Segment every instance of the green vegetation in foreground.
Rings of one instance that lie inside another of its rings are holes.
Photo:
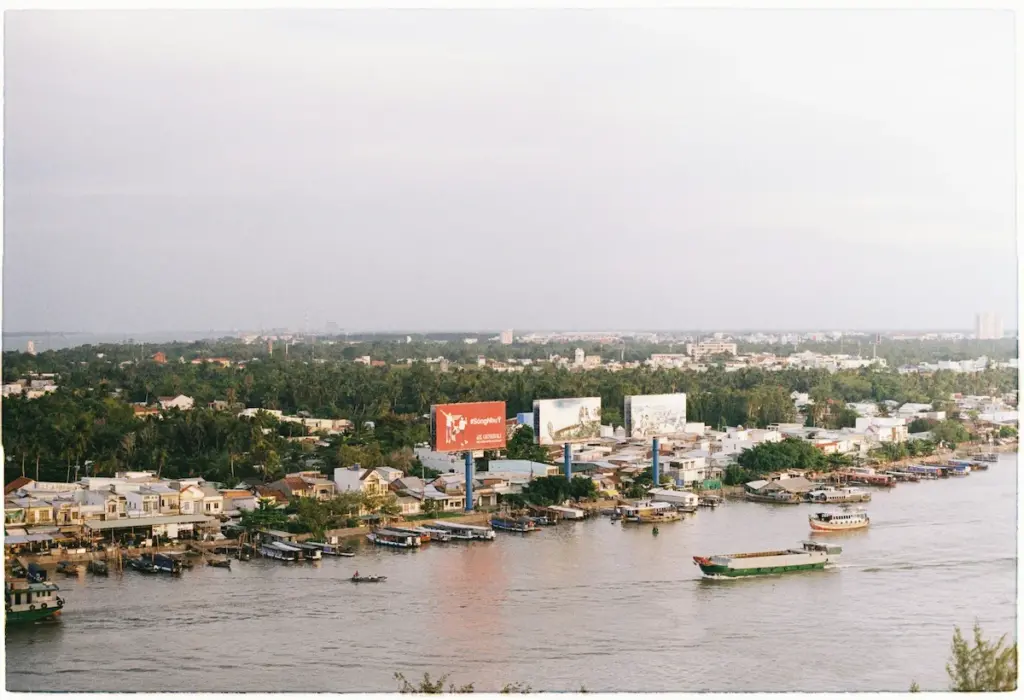
[[[1012,646],[1004,646],[1006,635],[1002,636],[994,643],[985,639],[980,624],[976,621],[973,630],[973,646],[964,638],[960,628],[955,627],[950,660],[945,667],[950,680],[949,690],[956,692],[1005,692],[1017,690],[1017,645],[1015,641]],[[915,680],[910,687],[910,692],[919,692],[920,688]]]
[[[956,692],[1005,692],[1017,690],[1017,643],[1005,647],[1006,634],[993,643],[985,639],[977,621],[974,626],[974,642],[973,646],[964,638],[959,627],[955,627],[951,656],[946,668],[950,681],[949,690]],[[451,693],[476,693],[473,683],[457,687],[453,683],[444,688],[450,674],[444,674],[434,681],[427,672],[419,683],[410,683],[402,673],[395,673],[394,678],[401,683],[399,692],[436,694]],[[529,685],[517,682],[505,684],[500,693],[529,693],[534,691]],[[910,687],[910,692],[921,692],[916,680]],[[588,692],[582,685],[578,692]]]

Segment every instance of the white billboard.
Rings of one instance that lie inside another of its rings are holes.
[[[624,415],[626,434],[631,439],[639,439],[680,435],[686,432],[686,393],[627,396],[625,400]]]
[[[535,440],[542,445],[551,445],[592,440],[600,437],[601,403],[600,397],[534,400],[534,422]]]

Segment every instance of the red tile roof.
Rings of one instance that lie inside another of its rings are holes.
[[[24,476],[20,476],[5,486],[4,493],[5,495],[17,490],[34,482],[34,480]]]

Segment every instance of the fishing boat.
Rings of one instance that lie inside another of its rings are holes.
[[[698,507],[715,508],[722,505],[723,501],[721,497],[711,495],[699,496]]]
[[[91,560],[87,566],[87,571],[95,575],[108,575],[109,572],[107,562],[100,560]]]
[[[854,530],[868,527],[870,523],[870,518],[864,510],[859,508],[855,510],[847,509],[837,513],[823,512],[814,513],[808,516],[810,526],[812,530],[825,532]]]
[[[208,566],[230,569],[231,565],[231,560],[227,558],[220,559],[210,558],[206,562]]]
[[[74,576],[78,576],[80,569],[80,565],[67,561],[59,561],[56,568],[57,573]]]
[[[36,563],[33,562],[28,564],[26,574],[26,578],[29,582],[36,583],[41,583],[47,581],[48,577],[46,570]]]
[[[48,582],[32,582],[25,579],[13,579],[5,582],[5,625],[15,623],[26,623],[54,619],[59,616],[65,604],[64,600],[55,594],[59,591],[58,585]]]
[[[948,471],[949,476],[956,477],[965,477],[970,475],[971,471],[971,467],[969,463],[963,462],[956,462],[950,464],[947,471]]]
[[[802,571],[821,570],[836,563],[843,549],[836,545],[813,542],[803,542],[799,548],[775,551],[693,557],[694,563],[699,566],[705,577],[712,578],[731,578],[762,575],[770,575]]]
[[[176,575],[181,575],[183,567],[181,561],[164,554],[147,554],[140,555],[139,559],[146,563],[151,565],[156,568],[158,572]]]
[[[416,548],[421,546],[421,538],[418,536],[383,528],[367,534],[367,538],[376,545],[400,548]]]
[[[983,453],[975,456],[977,457],[975,458],[983,462],[993,463],[997,463],[999,459],[998,453]]]
[[[387,581],[387,576],[380,575],[372,576],[360,576],[357,571],[351,578],[350,580],[355,583],[375,583]]]
[[[259,546],[259,553],[265,557],[282,561],[294,562],[298,561],[302,558],[303,550],[297,547],[281,542],[272,541],[270,542],[261,542]]]
[[[131,558],[127,560],[128,566],[134,570],[138,571],[141,573],[152,574],[156,574],[160,573],[160,569],[153,564],[145,561],[141,558]]]
[[[915,483],[920,482],[922,476],[910,472],[895,470],[891,470],[884,473],[894,477],[899,482],[906,482]]]
[[[523,533],[538,531],[539,529],[536,524],[531,518],[523,517],[518,518],[506,517],[495,517],[490,520],[491,526],[497,530],[501,530],[510,532]]]
[[[935,480],[943,476],[943,470],[940,466],[929,465],[913,464],[907,466],[905,471],[918,475],[925,480]]]

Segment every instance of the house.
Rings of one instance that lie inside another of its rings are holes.
[[[902,442],[906,440],[908,432],[907,431],[906,418],[873,417],[869,418],[857,417],[854,432],[866,434],[870,439],[880,442]]]
[[[156,407],[151,407],[141,404],[133,404],[132,408],[134,416],[137,418],[145,418],[149,416],[158,416],[160,412],[160,409]]]
[[[174,397],[158,397],[158,404],[162,410],[178,409],[183,411],[192,409],[194,406],[194,399],[183,395],[179,395]]]
[[[162,364],[167,364],[167,358],[164,352],[160,351],[151,356],[151,358],[155,363]]]
[[[378,467],[375,471],[389,484],[395,480],[402,477],[405,474],[400,470],[392,467],[388,467]]]
[[[48,501],[30,497],[6,497],[5,502],[5,523],[31,525],[40,524],[49,525],[53,523],[53,511],[52,506]]]
[[[175,515],[180,514],[180,491],[163,483],[158,483],[142,487],[139,492],[155,495],[158,500],[157,506],[158,512],[162,515]]]
[[[181,514],[186,515],[196,515],[201,514],[203,509],[202,505],[204,500],[205,495],[202,489],[194,483],[181,484],[179,491],[179,509]]]
[[[24,390],[24,386],[19,383],[2,384],[2,396],[6,397],[14,395],[21,395]]]
[[[201,510],[201,514],[208,516],[218,516],[222,514],[224,510],[224,501],[223,497],[219,491],[211,486],[204,484],[198,487],[202,493]]]
[[[387,493],[389,489],[389,482],[376,469],[365,469],[358,465],[346,468],[335,468],[334,473],[334,482],[338,492],[357,491],[370,495],[382,495]]]
[[[220,491],[223,501],[224,513],[228,515],[237,515],[244,510],[257,510],[259,499],[257,495],[245,489],[225,489]]]
[[[31,479],[25,476],[19,476],[6,485],[4,491],[5,496],[17,491],[22,488],[30,486],[35,482]]]
[[[140,488],[137,490],[129,490],[124,493],[126,504],[125,510],[127,517],[131,518],[138,517],[149,517],[159,514],[159,503],[160,499],[159,495],[153,493],[147,488]]]
[[[283,506],[288,504],[289,500],[288,496],[280,490],[261,485],[256,487],[256,492],[257,500],[263,502],[267,502],[272,505],[279,506]]]
[[[400,507],[402,516],[411,516],[420,514],[422,510],[421,507],[421,499],[412,496],[402,495],[397,500]]]

